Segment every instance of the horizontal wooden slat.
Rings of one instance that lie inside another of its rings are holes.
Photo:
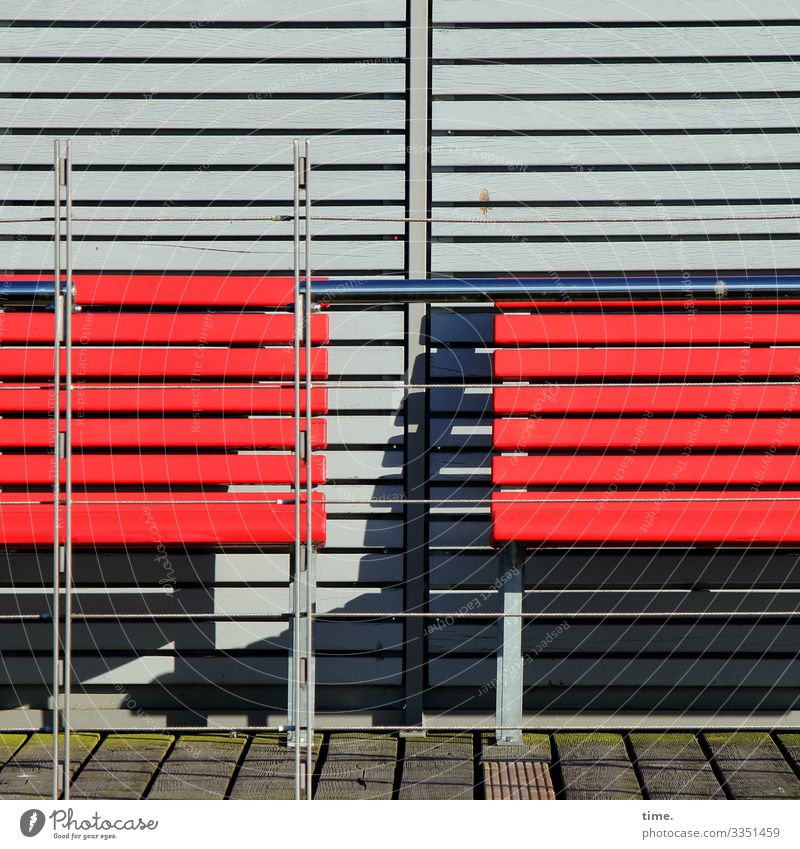
[[[187,620],[180,622],[163,620],[152,622],[138,622],[122,621],[118,623],[97,622],[73,624],[73,644],[76,651],[91,652],[130,651],[132,647],[142,652],[177,651],[183,646],[190,646],[199,651],[241,651],[245,650],[288,651],[292,645],[291,633],[285,621],[260,622],[256,621],[238,622]],[[323,622],[316,625],[315,646],[319,652],[376,651],[379,645],[389,652],[402,649],[402,625],[398,623],[347,622]],[[0,626],[0,646],[3,651],[48,651],[52,643],[52,626],[47,623],[28,623]],[[126,598],[112,595],[109,602],[125,605]]]
[[[459,59],[476,58],[540,58],[587,59],[605,57],[645,58],[666,57],[788,56],[796,49],[798,26],[752,26],[719,27],[711,23],[707,26],[685,27],[678,26],[571,28],[486,28],[470,27],[434,30],[433,55],[437,58]]]
[[[266,164],[277,166],[292,166],[292,142],[296,135],[277,132],[269,135],[245,136],[229,130],[226,134],[204,135],[171,135],[166,127],[157,134],[145,136],[122,135],[112,129],[89,137],[75,136],[72,140],[74,161],[83,165],[129,165],[192,164],[211,163],[216,166]],[[314,165],[351,164],[360,166],[379,164],[404,164],[404,135],[328,135],[310,132]],[[18,134],[5,136],[0,152],[0,164],[53,165],[53,140],[62,136],[46,129],[40,135]]]
[[[486,101],[446,101],[436,104],[433,112],[432,125],[435,130],[499,131],[588,130],[608,130],[617,131],[674,129],[683,130],[725,128],[775,128],[795,126],[800,116],[800,99],[793,97],[778,100],[774,98],[643,100],[615,100],[611,109],[606,102],[569,100],[540,102],[520,100]],[[298,103],[297,110],[300,115],[302,108]]]
[[[175,315],[152,313],[142,314],[79,313],[72,317],[73,338],[81,346],[98,344],[130,345],[168,343],[178,345],[277,344],[293,342],[295,334],[295,319],[292,313],[264,314],[217,314],[210,312]],[[53,342],[54,316],[43,313],[6,313],[0,326],[0,344],[24,343],[33,345]],[[329,341],[328,320],[327,315],[315,315],[311,317],[310,337],[313,344],[324,344]]]
[[[224,493],[214,493],[214,504],[203,503],[212,499],[201,493],[170,493],[165,496],[176,504],[155,503],[155,494],[126,493],[111,499],[108,494],[83,494],[72,509],[72,540],[77,545],[153,545],[155,541],[165,544],[224,545],[290,545],[294,537],[294,504],[278,502],[287,500],[285,493],[248,494],[246,504],[243,497]],[[16,504],[29,497],[3,495],[3,500],[11,503],[0,506],[0,540],[3,545],[53,545],[53,504]],[[325,514],[321,499],[317,497],[312,511],[314,540],[325,541]],[[126,501],[132,503],[83,503],[87,501]],[[305,536],[305,518],[301,522]],[[305,507],[301,507],[300,514],[305,515]]]
[[[757,687],[766,688],[774,687],[776,681],[782,682],[788,696],[794,689],[792,678],[798,668],[797,661],[782,658],[768,659],[739,659],[735,665],[727,658],[667,659],[654,663],[652,658],[638,658],[622,661],[618,658],[575,657],[556,660],[540,656],[532,658],[525,666],[524,675],[525,684],[531,687],[578,688],[600,687],[661,688],[688,687],[699,689],[716,687],[739,688]],[[448,657],[431,659],[430,676],[431,686],[455,686],[481,688],[493,680],[496,664],[490,659]]]
[[[713,449],[738,449],[744,446],[752,450],[764,451],[778,444],[785,449],[800,447],[800,420],[785,418],[707,418],[701,414],[697,418],[658,419],[648,415],[644,418],[588,419],[501,418],[493,422],[493,443],[496,449],[524,451],[551,450],[615,450],[619,451],[665,449],[682,450],[690,443],[694,450]],[[737,458],[727,458],[734,463]]]
[[[253,274],[266,269],[284,272],[292,269],[292,245],[290,241],[272,242],[229,241],[223,240],[187,241],[177,238],[163,243],[143,239],[137,242],[89,239],[75,242],[73,252],[74,261],[83,267],[106,271],[131,270],[136,272],[153,273],[163,269],[213,273],[231,271]],[[404,243],[398,240],[382,241],[316,242],[313,253],[315,267],[321,272],[336,272],[385,271],[400,272],[404,266]],[[0,241],[0,261],[18,270],[30,270],[39,274],[52,265],[52,246],[45,241],[31,241]]]
[[[220,654],[210,657],[179,657],[164,655],[151,655],[138,658],[131,656],[117,657],[110,669],[108,656],[75,658],[74,679],[90,686],[140,685],[146,686],[157,680],[161,687],[180,684],[207,685],[212,681],[218,687],[241,685],[280,687],[285,693],[286,683],[287,657],[283,654],[274,656],[246,655],[235,658]],[[333,657],[319,658],[317,664],[318,681],[321,685],[340,684],[351,686],[374,684],[376,680],[387,686],[400,683],[399,659],[391,657],[380,660],[370,657]],[[0,671],[0,681],[6,685],[11,679],[20,686],[45,684],[51,680],[51,665],[46,657],[28,658],[18,657]]]
[[[470,209],[454,211],[445,207],[435,210],[434,216],[443,220],[432,225],[433,239],[484,242],[499,236],[507,240],[545,243],[566,240],[590,240],[596,242],[609,238],[617,242],[632,241],[631,237],[656,237],[662,240],[666,235],[675,240],[700,238],[706,236],[729,236],[756,234],[797,234],[797,220],[787,205],[776,202],[760,204],[732,202],[728,205],[692,204],[653,209],[647,205],[621,209],[601,207],[593,209],[538,205],[522,210],[516,206],[493,207],[487,217]],[[559,304],[538,302],[538,310],[559,309]],[[521,170],[527,166],[518,164],[510,167]],[[449,223],[448,218],[461,219]]]
[[[255,484],[287,484],[295,481],[294,454],[266,455],[240,454],[199,454],[76,454],[72,460],[73,481],[76,485],[97,486],[171,486]],[[15,485],[35,487],[52,486],[54,473],[52,457],[47,454],[16,454],[4,457],[0,470],[0,485]],[[312,480],[316,485],[326,480],[324,455],[314,455],[312,469]],[[303,461],[300,477],[302,483],[306,481],[306,467]],[[62,461],[61,481],[66,470]]]
[[[800,457],[770,454],[767,461],[763,450],[760,454],[739,456],[693,454],[689,456],[677,456],[641,454],[621,456],[608,455],[602,456],[581,454],[575,457],[528,455],[494,456],[492,462],[492,480],[496,485],[513,486],[525,485],[574,487],[600,485],[657,487],[670,486],[746,486],[756,490],[760,487],[793,486],[800,484]],[[640,492],[637,496],[648,497]]]
[[[295,29],[267,27],[238,28],[232,32],[228,29],[219,27],[66,27],[35,28],[22,26],[9,28],[4,35],[3,54],[10,58],[76,58],[95,57],[169,59],[178,58],[217,59],[370,58],[402,58],[405,53],[405,34],[403,28],[338,28],[320,27]]]
[[[111,389],[81,386],[83,413],[134,412],[139,413],[148,412],[157,413],[172,412],[193,413],[199,408],[205,414],[237,412],[251,414],[294,413],[294,389],[255,385],[251,388],[209,388],[199,384],[192,388],[170,389],[149,388]],[[45,413],[53,409],[53,396],[49,389],[30,388],[0,390],[0,412]],[[327,390],[315,387],[312,392],[312,410],[316,413],[324,413],[328,410]],[[301,392],[301,410],[306,410],[305,393]],[[61,405],[63,410],[65,396],[61,393]]]
[[[566,616],[562,622],[528,622],[523,632],[523,654],[532,653],[550,658],[554,663],[573,653],[619,658],[622,664],[628,656],[644,652],[667,656],[683,653],[691,663],[689,656],[715,653],[728,655],[732,663],[742,655],[759,652],[767,655],[779,646],[800,636],[797,625],[774,622],[754,625],[750,622],[720,619],[715,622],[672,621],[667,623],[592,621],[570,620]],[[429,640],[430,654],[491,654],[497,647],[498,631],[484,624],[459,624],[432,630]],[[670,572],[663,570],[660,591],[669,590]],[[603,593],[598,591],[595,606],[603,604]],[[560,583],[572,589],[566,576]],[[13,647],[23,645],[19,635]],[[760,580],[762,574],[753,572]]]
[[[285,348],[207,348],[198,350],[189,348],[88,347],[74,351],[73,366],[76,379],[113,377],[126,381],[132,379],[163,379],[169,377],[193,377],[195,382],[216,377],[240,377],[258,381],[273,378],[287,380],[294,374],[293,350]],[[30,347],[24,348],[4,347],[0,359],[0,377],[20,377],[47,376],[53,374],[53,353],[51,349]],[[312,354],[312,376],[326,377],[328,372],[328,349],[313,349]],[[301,358],[301,373],[305,375],[305,354]],[[62,352],[62,374],[66,360]]]
[[[101,93],[105,95],[139,93],[248,94],[253,100],[297,93],[334,93],[339,94],[368,93],[402,93],[405,89],[405,67],[403,63],[371,62],[328,62],[317,65],[305,63],[204,64],[195,62],[188,64],[148,62],[139,64],[102,61],[95,63],[24,63],[8,65],[0,82],[0,93]]]
[[[720,312],[713,314],[640,312],[622,315],[581,315],[501,314],[494,317],[495,344],[516,346],[565,345],[700,345],[793,344],[800,342],[797,326],[798,316],[794,313],[752,314],[752,304],[749,312]],[[692,309],[703,309],[703,301],[694,301]]]
[[[101,0],[79,0],[61,8],[55,8],[46,0],[33,0],[26,2],[11,0],[5,8],[9,20],[38,21],[78,21],[152,21],[187,22],[193,27],[201,27],[228,22],[251,22],[260,23],[294,21],[351,21],[360,23],[364,21],[403,21],[405,17],[405,4],[399,0],[346,0],[340,3],[329,0],[306,0],[300,8],[291,0],[272,0],[267,8],[241,3],[221,6],[213,0],[172,0],[167,4],[154,0],[142,0],[133,7],[121,6],[110,9]]]
[[[584,380],[591,378],[658,378],[666,380],[676,378],[734,378],[779,377],[792,378],[800,366],[800,347],[786,347],[770,348],[725,347],[717,348],[644,348],[598,348],[498,349],[494,355],[495,376],[501,379],[557,379],[566,378]]]
[[[290,202],[292,195],[292,175],[290,171],[225,171],[191,168],[184,171],[167,171],[151,170],[108,172],[104,171],[78,171],[74,174],[73,187],[75,198],[81,201],[170,201],[165,207],[196,200],[217,201],[241,201],[251,205],[256,197],[269,204]],[[321,171],[314,176],[314,196],[317,201],[368,200],[404,200],[404,175],[398,170],[339,170],[335,171]],[[0,172],[0,195],[7,201],[50,200],[52,176],[45,171],[23,171],[18,173]],[[227,101],[221,101],[220,117],[227,122]],[[270,209],[251,213],[272,215],[286,210]],[[132,213],[126,210],[117,210],[110,214],[120,218]],[[159,216],[171,214],[168,207],[154,213]],[[39,109],[46,109],[46,101],[36,100],[29,102],[43,104]],[[197,211],[197,215],[214,213]],[[236,121],[232,114],[229,121]],[[288,114],[283,113],[284,122]]]
[[[513,135],[481,136],[462,135],[458,137],[435,135],[430,142],[433,166],[463,166],[467,165],[496,167],[533,166],[619,165],[626,166],[648,164],[659,165],[769,163],[777,162],[796,163],[800,155],[792,142],[792,135],[755,131],[751,133],[694,133],[689,136],[683,133],[648,135],[525,136]],[[15,144],[13,136],[9,144]]]
[[[586,544],[655,543],[663,542],[680,545],[709,544],[790,544],[800,542],[800,500],[780,501],[766,495],[750,496],[751,501],[735,500],[733,495],[710,491],[699,494],[705,501],[681,500],[681,493],[661,491],[658,495],[574,492],[540,493],[502,492],[492,498],[492,534],[496,541],[518,540],[532,543],[560,545]],[[784,491],[783,498],[792,495]]]
[[[500,387],[494,391],[494,413],[522,415],[524,411],[546,414],[564,413],[593,415],[602,413],[616,415],[622,410],[630,414],[654,413],[672,415],[676,409],[682,409],[693,415],[700,410],[707,414],[726,415],[732,408],[737,414],[760,413],[782,414],[795,395],[791,385],[780,385],[739,383],[734,385],[655,385],[607,386],[599,393],[596,387],[582,386],[558,386]]]
[[[697,93],[728,92],[795,92],[800,90],[800,75],[793,63],[781,61],[752,63],[718,61],[720,62],[672,63],[576,64],[549,64],[433,65],[433,92],[438,95],[535,95],[634,94],[685,93],[696,97]],[[25,81],[20,78],[20,87]]]
[[[483,0],[435,0],[433,22],[487,22],[552,23],[574,24],[582,22],[605,23],[627,22],[638,23],[701,21],[736,21],[751,18],[763,21],[792,18],[795,10],[790,0],[765,0],[731,3],[726,0],[676,0],[668,5],[655,0],[605,0],[600,4],[587,0],[494,0],[490,12]]]
[[[769,200],[795,196],[800,185],[800,170],[777,171],[754,167],[749,169],[713,172],[647,171],[589,171],[576,169],[570,172],[554,173],[518,170],[487,173],[459,172],[437,174],[434,180],[433,199],[439,202],[469,202],[488,210],[485,217],[491,219],[492,202],[548,202],[599,201],[611,206],[618,201],[651,201],[655,198],[678,201],[724,199],[733,201],[757,199]],[[662,210],[630,211],[617,208],[613,217],[638,218],[666,215]],[[492,230],[486,236],[509,235]],[[583,217],[603,214],[599,209]],[[485,111],[473,113],[483,119]],[[492,124],[474,129],[494,128]],[[534,217],[535,213],[527,213],[524,217]],[[775,116],[774,104],[770,109]],[[40,190],[44,194],[43,183]]]

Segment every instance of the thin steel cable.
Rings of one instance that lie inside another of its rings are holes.
[[[792,610],[678,611],[644,611],[640,610],[624,611],[539,611],[518,613],[457,611],[434,613],[377,611],[353,612],[317,612],[312,615],[315,619],[346,618],[366,619],[373,618],[480,619],[525,618],[551,618],[566,619],[691,617],[702,618],[751,618],[755,617],[784,618],[800,616],[800,608]],[[73,613],[73,621],[96,620],[123,621],[132,620],[183,620],[200,619],[212,621],[284,621],[291,617],[292,613],[274,614],[267,617],[251,614],[170,613],[133,613],[123,614]],[[0,621],[34,621],[46,623],[53,621],[51,616],[44,614],[1,614]],[[536,590],[527,590],[525,594],[533,594]]]
[[[409,223],[524,224],[616,223],[666,223],[675,222],[799,220],[800,213],[733,213],[723,215],[621,216],[543,217],[513,217],[502,219],[483,217],[425,216],[336,215],[315,214],[314,218],[318,221]],[[198,216],[174,215],[112,216],[74,216],[73,220],[81,223],[174,222],[290,222],[295,219],[292,214],[246,215],[223,215]],[[54,221],[52,216],[26,216],[18,217],[0,218],[0,223],[41,223]],[[300,215],[301,220],[306,216]]]

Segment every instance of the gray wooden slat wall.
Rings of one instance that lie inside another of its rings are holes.
[[[56,9],[45,3],[5,3],[0,72],[0,196],[13,216],[48,215],[52,202],[52,140],[73,137],[74,193],[78,215],[267,215],[290,210],[292,139],[304,135],[312,139],[313,199],[326,214],[402,216],[406,208],[406,5],[404,0],[312,0],[308,3],[222,4],[189,2],[114,4],[77,0]],[[75,605],[78,612],[239,614],[263,617],[263,621],[162,620],[74,625],[77,725],[203,724],[208,716],[237,724],[283,723],[288,637],[284,616],[289,610],[288,555],[242,551],[171,553],[165,563],[149,552],[77,554]],[[378,611],[403,609],[403,505],[391,502],[403,493],[403,391],[397,388],[370,390],[344,387],[330,392],[327,496],[334,502],[386,498],[387,504],[331,503],[327,545],[319,559],[319,610]],[[291,225],[283,222],[228,222],[76,223],[75,264],[80,271],[148,271],[292,273]],[[331,621],[318,625],[319,710],[361,710],[379,721],[401,721],[402,624]],[[404,308],[331,309],[331,379],[399,381],[404,371]],[[51,627],[44,622],[0,624],[2,666],[0,726],[46,722]],[[320,222],[315,229],[314,266],[318,274],[405,275],[405,226],[400,222]],[[0,573],[2,613],[48,611],[49,556],[6,551]],[[0,229],[0,266],[5,270],[48,273],[51,266],[50,226],[34,223]]]
[[[0,198],[20,217],[49,211],[52,139],[75,137],[75,191],[81,213],[266,214],[289,209],[292,138],[312,137],[315,199],[330,214],[397,216],[406,210],[406,3],[399,0],[251,4],[148,0],[113,6],[92,0],[62,3],[8,0],[0,54]],[[657,2],[432,0],[431,185],[433,213],[492,219],[618,217],[646,214],[782,213],[798,195],[800,80],[793,62],[800,21],[792,0]],[[527,708],[562,711],[787,711],[797,702],[797,626],[779,621],[635,622],[600,624],[569,618],[579,610],[784,610],[796,608],[800,586],[799,552],[575,552],[539,554],[530,559],[528,610],[564,611],[564,620],[533,622],[525,629]],[[147,611],[262,615],[265,621],[76,624],[77,721],[85,726],[203,723],[208,715],[235,723],[282,722],[287,640],[288,558],[279,554],[170,552],[168,568],[146,552],[77,556],[78,611]],[[432,227],[431,272],[477,274],[800,269],[796,221],[487,224],[479,222]],[[403,506],[393,502],[404,490],[402,389],[332,389],[328,496],[343,502],[385,497],[389,504],[332,504],[328,547],[320,554],[320,610],[402,611]],[[76,224],[76,265],[82,270],[289,272],[290,226],[279,222]],[[397,620],[320,622],[318,708],[369,723],[403,722],[403,628]],[[499,565],[488,543],[488,513],[481,505],[438,506],[430,509],[429,600],[432,611],[493,610]],[[430,391],[430,497],[477,498],[489,494],[490,392],[470,387]],[[426,711],[492,711],[495,627],[484,621],[429,627]],[[404,370],[404,310],[390,307],[331,309],[333,377],[398,380]],[[47,623],[2,624],[0,726],[45,722],[50,629]],[[405,226],[391,222],[319,222],[315,267],[329,275],[405,275]],[[485,307],[432,308],[429,373],[433,381],[481,383],[490,377],[492,315]],[[0,613],[47,611],[50,561],[13,551],[0,559]],[[0,268],[32,272],[50,270],[49,226],[35,223],[0,228]]]
[[[711,271],[796,270],[800,265],[797,221],[639,223],[583,222],[576,219],[781,213],[794,212],[798,160],[796,62],[798,4],[789,2],[567,2],[434,0],[431,149],[433,216],[477,218],[475,223],[433,225],[432,273],[484,275]],[[795,626],[779,620],[619,620],[604,623],[573,618],[579,611],[752,611],[797,609],[798,552],[576,551],[532,554],[527,561],[528,611],[563,613],[563,617],[530,622],[524,630],[526,708],[574,714],[585,711],[790,711],[798,699]],[[500,566],[489,544],[488,510],[482,506],[456,504],[432,509],[430,535],[431,610],[496,610]],[[432,498],[483,498],[490,493],[491,402],[489,389],[432,390],[430,474]],[[490,710],[494,701],[496,627],[489,620],[473,624],[457,620],[432,625],[429,638],[429,708]],[[434,307],[431,326],[431,374],[433,380],[484,383],[491,378],[492,313],[484,307]],[[504,223],[520,216],[532,219],[530,224]]]

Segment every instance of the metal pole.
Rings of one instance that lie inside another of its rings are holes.
[[[523,621],[522,614],[524,591],[524,565],[525,549],[521,544],[510,542],[501,549],[499,560],[501,572],[499,578],[500,610],[505,615],[498,623],[497,673],[496,678],[496,744],[522,745],[522,717],[523,671],[522,637]]]
[[[58,799],[60,790],[59,749],[58,739],[59,729],[61,654],[60,631],[60,583],[61,561],[60,532],[61,527],[60,516],[60,346],[63,313],[60,288],[61,268],[61,166],[60,141],[56,139],[54,143],[54,352],[53,389],[54,402],[53,415],[53,452],[54,466],[53,489],[53,579],[52,606],[53,637],[52,646],[53,661],[52,678],[52,732],[53,736],[52,755],[53,760],[52,781],[52,799]]]
[[[407,266],[409,276],[425,278],[429,272],[429,223],[423,219],[429,217],[430,83],[430,36],[431,0],[410,0],[408,38],[408,108],[407,130],[408,216],[419,220],[409,222],[407,229]],[[427,440],[429,399],[427,389],[408,388],[404,401],[405,488],[409,498],[417,500],[427,498],[429,477]],[[428,540],[428,512],[422,504],[412,502],[405,507],[404,538],[404,610],[424,612],[427,602]],[[405,721],[411,725],[421,725],[423,721],[426,646],[424,623],[421,619],[409,619],[404,625],[404,670]],[[405,382],[411,384],[427,384],[429,306],[421,302],[406,306],[406,345]]]
[[[293,252],[294,274],[294,302],[295,320],[293,350],[294,382],[294,471],[295,525],[292,576],[293,622],[291,669],[289,694],[290,722],[292,730],[288,741],[294,745],[294,796],[297,801],[301,796],[300,708],[300,615],[301,599],[299,577],[303,553],[301,543],[301,470],[300,347],[302,332],[302,300],[300,288],[300,162],[299,143],[296,139],[293,143],[294,159],[294,176],[293,195],[294,201]]]
[[[312,302],[312,266],[311,261],[312,221],[310,142],[307,138],[304,145],[305,225],[305,293],[303,314],[305,353],[305,444],[306,482],[305,589],[306,593],[305,602],[306,630],[305,643],[306,665],[305,688],[306,750],[305,778],[306,784],[306,798],[311,801],[312,793],[314,722],[315,700],[315,669],[313,647],[313,617],[316,599],[315,574],[316,559],[313,538],[313,490],[312,467],[313,462],[312,433],[312,345],[311,324]]]
[[[65,397],[64,432],[62,447],[64,462],[64,534],[63,579],[65,595],[64,616],[63,691],[64,706],[63,711],[64,745],[63,770],[63,799],[70,799],[70,774],[71,752],[70,748],[72,661],[72,619],[73,585],[72,507],[73,489],[72,466],[72,383],[73,379],[72,346],[73,337],[72,328],[74,307],[73,288],[71,151],[71,142],[67,140],[65,146],[64,171],[65,199],[65,260],[66,272],[63,319],[64,323]]]

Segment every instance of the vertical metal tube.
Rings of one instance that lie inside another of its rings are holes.
[[[301,771],[300,734],[300,616],[301,598],[299,580],[302,554],[301,539],[301,464],[300,451],[301,447],[300,372],[300,343],[302,332],[302,302],[300,290],[300,159],[299,143],[296,139],[293,143],[294,159],[294,184],[293,188],[294,208],[293,251],[294,273],[294,314],[295,318],[293,350],[294,358],[294,473],[295,525],[292,585],[293,597],[292,683],[292,716],[289,721],[293,726],[295,781],[295,799],[300,800],[300,781]]]
[[[315,680],[313,664],[313,615],[315,600],[313,571],[315,564],[312,536],[313,526],[312,503],[313,490],[312,467],[313,456],[311,435],[312,431],[312,360],[311,327],[312,292],[311,242],[312,238],[311,219],[311,175],[310,142],[307,138],[304,145],[305,223],[305,294],[303,314],[305,354],[305,406],[306,520],[305,546],[306,564],[305,598],[306,630],[305,642],[306,664],[306,719],[307,727],[306,750],[306,789],[307,799],[312,800],[311,776],[313,771],[314,709],[314,690]]]
[[[72,673],[72,565],[73,557],[72,534],[72,501],[73,497],[72,458],[72,396],[73,364],[72,360],[73,284],[71,155],[71,143],[68,139],[65,144],[64,171],[65,197],[65,267],[64,324],[64,352],[65,356],[64,379],[65,404],[63,450],[64,462],[64,569],[63,580],[65,597],[64,606],[63,691],[64,706],[63,711],[64,744],[63,751],[63,799],[70,799],[70,764],[71,760],[70,741],[71,719],[70,712]]]
[[[53,800],[59,797],[59,746],[58,742],[59,724],[60,680],[60,573],[61,563],[60,540],[60,383],[60,347],[62,312],[60,285],[61,269],[61,170],[60,141],[56,139],[54,145],[54,306],[53,427],[53,458],[54,462],[53,493],[53,574],[52,609],[53,634],[52,649],[53,658],[52,681],[52,732],[53,736],[52,755],[53,760],[52,787]]]

